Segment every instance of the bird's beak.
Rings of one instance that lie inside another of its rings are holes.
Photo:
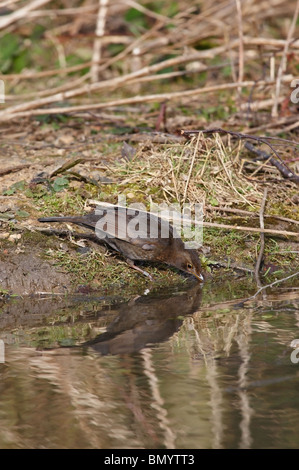
[[[200,281],[198,282],[204,282],[204,278],[202,274],[198,274],[194,272],[193,271],[193,275]]]

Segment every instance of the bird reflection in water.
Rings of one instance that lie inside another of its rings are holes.
[[[180,291],[182,290],[173,291],[162,295],[160,293],[145,295],[139,297],[127,303],[121,305],[117,317],[108,327],[106,332],[100,335],[93,340],[86,343],[83,345],[91,347],[98,353],[105,355],[110,354],[115,355],[135,353],[150,344],[164,342],[174,334],[180,327],[183,322],[183,317],[191,314],[197,310],[200,306],[202,289],[200,284],[196,283],[191,286],[188,290]]]

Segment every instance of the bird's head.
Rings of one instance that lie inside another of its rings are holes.
[[[179,269],[195,276],[200,282],[204,282],[204,277],[202,273],[202,269],[201,264],[199,257],[197,253],[194,249],[185,249],[179,253],[178,253],[174,263],[175,267]]]

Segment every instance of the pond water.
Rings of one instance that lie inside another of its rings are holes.
[[[90,296],[12,299],[0,305],[0,329],[5,361],[0,364],[0,448],[103,448],[107,449],[132,448],[162,449],[239,448],[297,448],[299,431],[299,364],[296,352],[289,344],[299,337],[299,278],[295,277],[289,282],[276,285],[247,300],[257,289],[249,279],[208,282],[202,287],[192,281],[163,291],[147,291],[134,298],[124,300],[115,295],[107,296],[98,295]]]

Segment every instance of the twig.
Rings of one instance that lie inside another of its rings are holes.
[[[158,132],[160,131],[161,124],[163,124],[163,128],[166,133],[166,110],[167,108],[166,103],[162,103],[160,107],[159,115],[158,116],[155,127],[155,131]]]
[[[293,130],[297,128],[299,126],[299,122],[298,121],[294,123],[284,129],[284,132],[288,132]]]
[[[242,301],[241,303],[243,305],[244,303],[256,298],[259,294],[261,292],[266,289],[270,287],[270,288],[274,286],[275,285],[290,279],[299,275],[299,271],[285,278],[278,280],[275,281],[265,286],[260,287],[256,293],[252,296]],[[239,305],[241,305],[240,304],[236,304]]]
[[[99,78],[98,63],[101,59],[102,53],[102,39],[104,35],[105,31],[105,26],[108,8],[109,0],[99,0],[98,15],[97,19],[96,32],[96,38],[94,42],[93,54],[92,58],[93,64],[91,70],[91,80],[93,83],[97,82]]]
[[[260,235],[260,249],[259,253],[255,267],[254,273],[256,281],[258,287],[261,287],[261,282],[259,276],[259,272],[264,252],[265,241],[265,237],[263,232],[261,232]],[[265,187],[264,192],[263,199],[261,204],[259,218],[260,216],[260,227],[263,231],[264,227],[264,214],[267,197],[268,189],[266,188]]]

